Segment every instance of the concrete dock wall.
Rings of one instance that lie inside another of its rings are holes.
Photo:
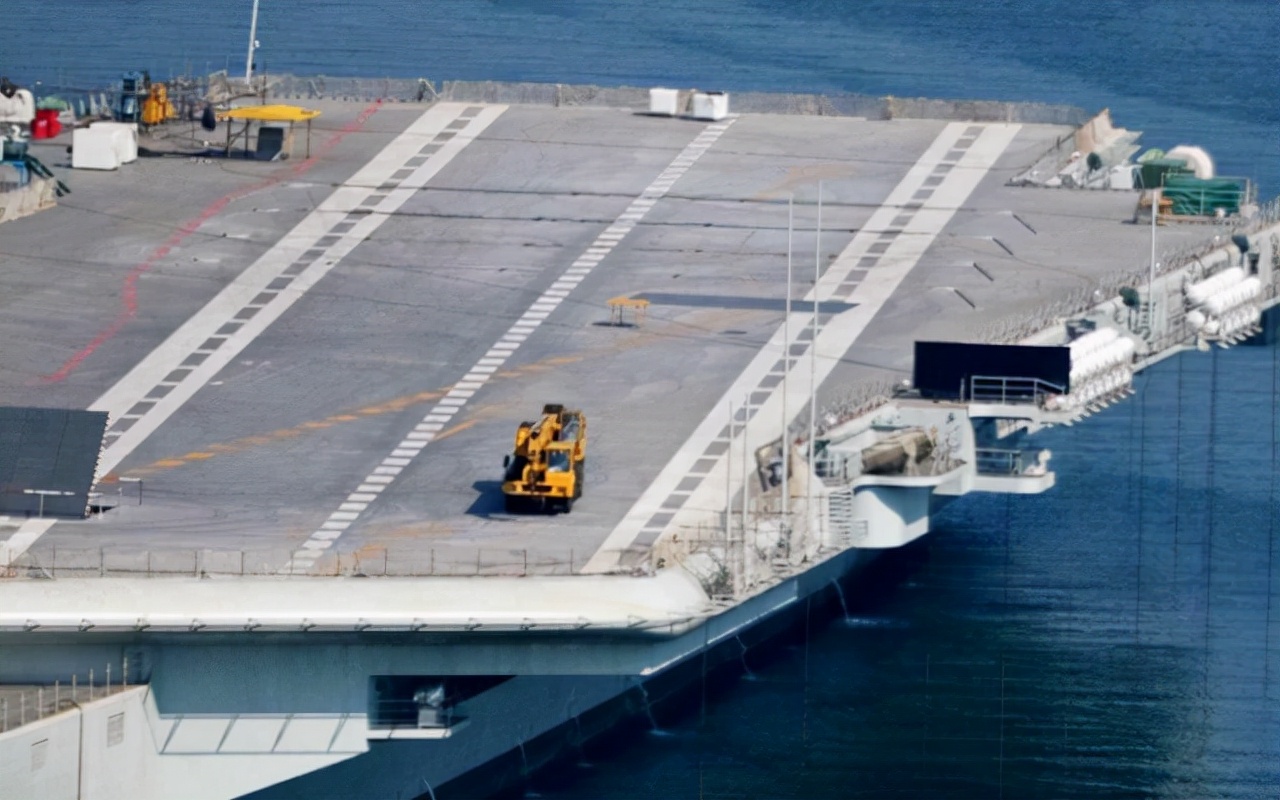
[[[110,800],[141,797],[138,787],[145,786],[148,755],[155,755],[152,739],[146,720],[146,687],[135,687],[83,705],[79,705],[0,735],[0,800],[28,800],[35,797],[44,800]]]
[[[297,747],[293,729],[315,733],[308,719],[267,720],[273,726],[267,747],[255,750],[235,747],[231,727],[253,729],[261,721],[220,718],[215,720],[160,718],[149,686],[129,688],[0,734],[0,800],[160,800],[170,798],[221,798],[238,797],[342,761],[365,750],[363,725],[351,726],[351,736],[326,735],[317,748]]]

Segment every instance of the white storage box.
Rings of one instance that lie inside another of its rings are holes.
[[[1136,167],[1130,164],[1124,164],[1113,167],[1109,173],[1109,188],[1119,190],[1131,190],[1135,188],[1134,183],[1134,175]]]
[[[120,167],[119,150],[120,146],[117,142],[117,133],[111,129],[95,127],[78,128],[73,131],[72,152],[72,168],[80,169],[114,170]]]
[[[693,106],[692,115],[695,119],[704,120],[721,120],[728,116],[728,94],[723,92],[710,92],[708,93],[695,93],[693,97]]]
[[[100,128],[119,132],[116,139],[119,150],[119,160],[121,164],[130,163],[138,159],[138,136],[136,123],[105,121],[91,122],[90,129]]]
[[[679,93],[677,89],[655,88],[650,88],[650,99],[649,114],[673,116],[679,114]]]

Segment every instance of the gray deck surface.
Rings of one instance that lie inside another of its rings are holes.
[[[31,550],[44,563],[106,553],[107,564],[189,564],[194,550],[247,551],[246,571],[276,571],[510,326],[707,125],[607,110],[512,106],[125,459],[114,474],[144,478],[142,503],[135,484],[103,483],[104,502],[117,505],[97,519],[58,522]],[[567,571],[595,551],[783,319],[788,192],[796,193],[795,296],[812,288],[816,182],[824,181],[822,265],[841,252],[947,123],[758,115],[740,117],[530,337],[314,567],[333,570],[333,553],[360,553],[379,572],[385,559],[405,571],[465,571],[481,562]],[[58,208],[0,227],[0,403],[86,408],[419,116],[425,106],[385,105],[330,149],[323,143],[364,109],[364,104],[328,103],[313,139],[321,159],[301,175],[293,164],[150,157],[111,173],[71,172],[55,145],[36,150],[75,190]],[[1150,231],[1130,223],[1136,194],[1007,188],[1004,181],[1036,160],[1068,128],[1026,125],[820,390],[820,405],[854,382],[908,374],[913,340],[973,338],[987,321],[1027,311],[1105,275],[1146,264]],[[513,517],[501,512],[501,466],[517,425],[551,401],[582,407],[590,419],[586,495],[569,515]],[[138,277],[136,314],[118,324],[131,271],[218,198],[242,191]],[[609,327],[608,298],[637,293],[656,299],[640,327]],[[1163,245],[1205,236],[1204,228],[1161,230]],[[101,344],[62,375],[57,371],[97,337]],[[0,521],[0,541],[21,520]]]

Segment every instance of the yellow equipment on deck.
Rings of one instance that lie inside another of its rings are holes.
[[[178,114],[173,104],[168,98],[166,85],[162,83],[151,83],[146,100],[142,103],[141,120],[142,124],[148,126],[154,126],[176,118]]]
[[[561,404],[544,405],[541,418],[535,422],[522,422],[516,433],[514,453],[503,460],[506,470],[502,487],[507,511],[518,511],[530,509],[570,511],[575,500],[581,497],[585,470],[586,418],[580,411],[565,409]]]

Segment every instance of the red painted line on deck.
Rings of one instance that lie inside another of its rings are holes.
[[[138,313],[137,291],[140,278],[206,222],[219,213],[233,201],[307,172],[325,155],[349,134],[359,129],[381,106],[382,101],[378,100],[364,109],[356,118],[336,132],[314,149],[311,157],[295,164],[254,185],[234,191],[215,200],[195,217],[184,223],[144,260],[129,271],[123,280],[121,299],[123,307],[112,322],[54,372],[39,378],[41,383],[56,383],[64,380],[101,346],[119,333]]]

